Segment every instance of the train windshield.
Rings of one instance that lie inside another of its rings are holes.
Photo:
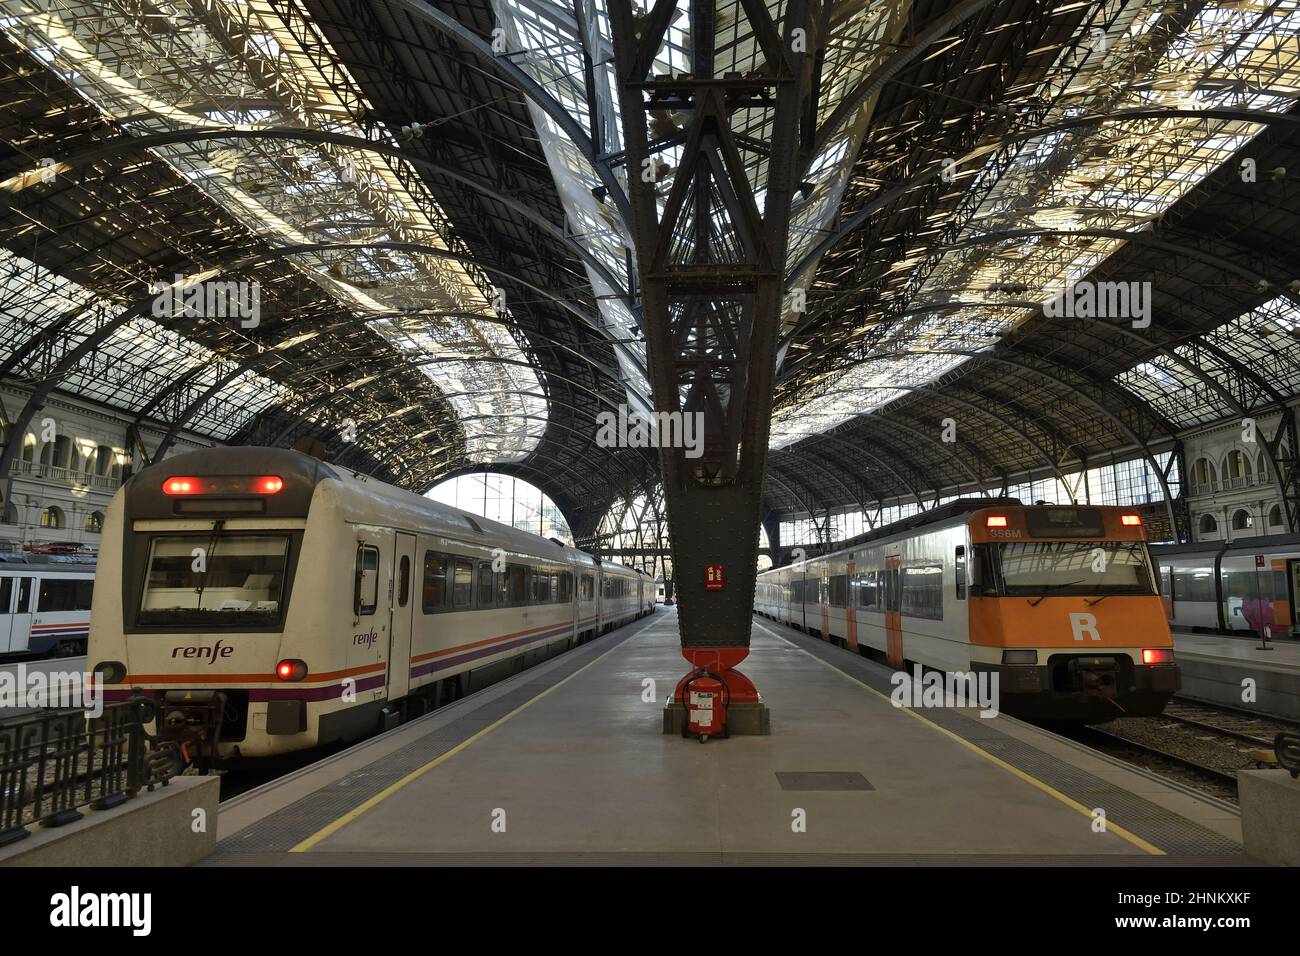
[[[278,623],[289,545],[288,535],[220,534],[153,538],[138,618],[139,624],[227,627],[244,627]]]
[[[1004,594],[1033,595],[1047,593],[1074,594],[1152,594],[1154,589],[1145,542],[1093,541],[1050,541],[1005,543],[998,546],[1000,577]]]

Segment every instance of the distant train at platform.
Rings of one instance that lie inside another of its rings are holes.
[[[357,739],[454,699],[654,611],[654,580],[638,571],[464,512],[283,448],[213,448],[177,456],[145,469],[124,484],[106,514],[92,615],[89,660],[105,684],[107,700],[126,699],[137,687],[157,704],[156,732],[199,766],[301,750],[336,741]]]
[[[70,657],[86,653],[95,571],[94,555],[30,552],[0,553],[0,657]]]
[[[1230,543],[1221,541],[1152,546],[1151,552],[1158,569],[1160,588],[1169,623],[1173,628],[1186,630],[1263,633],[1266,627],[1273,638],[1300,637],[1300,534],[1240,538]]]
[[[968,499],[955,502],[862,536],[845,549],[759,574],[754,611],[900,669],[917,665],[946,672],[997,672],[1001,709],[1014,715],[1045,719],[1093,721],[1159,714],[1181,684],[1171,637],[1139,514],[1122,508],[1083,506],[1026,506],[1013,499]]]

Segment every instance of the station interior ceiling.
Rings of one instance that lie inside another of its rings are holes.
[[[313,447],[324,458],[421,493],[450,476],[489,470],[527,479],[556,501],[579,542],[592,540],[613,507],[655,499],[660,464],[655,449],[607,447],[597,439],[600,413],[651,405],[628,225],[602,182],[625,180],[605,4],[586,0],[372,0],[0,0],[0,374],[38,396],[66,393],[163,430],[229,443]],[[1296,527],[1300,461],[1290,406],[1300,394],[1300,12],[1297,0],[1090,0],[1061,4],[1024,0],[853,0],[818,5],[826,43],[816,65],[815,143],[792,210],[787,307],[780,330],[765,512],[790,517],[911,500],[919,506],[1124,459],[1177,464],[1188,431],[1248,417],[1289,422],[1264,437]],[[261,308],[256,324],[153,308],[157,289],[200,278],[258,282]],[[1134,322],[1051,314],[1052,291],[1084,280],[1150,290]],[[689,6],[682,0],[654,69],[665,74],[688,69]],[[684,119],[667,108],[649,119],[653,137],[680,136]],[[745,129],[746,161],[761,166],[769,129]],[[142,439],[127,452],[137,468],[167,451]],[[716,22],[735,21],[740,0],[717,0]],[[732,37],[735,63],[754,38]]]

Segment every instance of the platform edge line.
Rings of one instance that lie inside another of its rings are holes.
[[[968,749],[1083,815],[1091,820],[1093,815],[1091,810],[1035,777],[988,752],[957,734],[937,724],[910,708],[904,707],[895,707],[933,729],[952,739]],[[1166,856],[1166,852],[1119,825],[1107,820],[1105,832],[1112,832],[1150,855]],[[801,647],[794,645],[800,651],[824,666],[894,706],[891,698],[836,666]],[[780,637],[762,624],[755,622],[759,628],[774,637]]]
[[[391,784],[350,811],[292,847],[288,852],[299,853],[307,851],[412,782],[464,750],[583,672],[619,649],[636,635],[629,635],[628,639],[607,650],[575,671],[454,747]]]

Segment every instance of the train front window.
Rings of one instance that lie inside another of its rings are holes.
[[[274,624],[279,621],[289,545],[288,536],[218,534],[153,538],[138,617],[139,624],[228,627]]]
[[[1102,594],[1150,594],[1154,592],[1145,543],[1140,542],[1086,541],[1057,542],[1040,541],[998,544],[998,561],[1003,593],[1010,595],[1035,595],[1049,593],[1081,595]]]

